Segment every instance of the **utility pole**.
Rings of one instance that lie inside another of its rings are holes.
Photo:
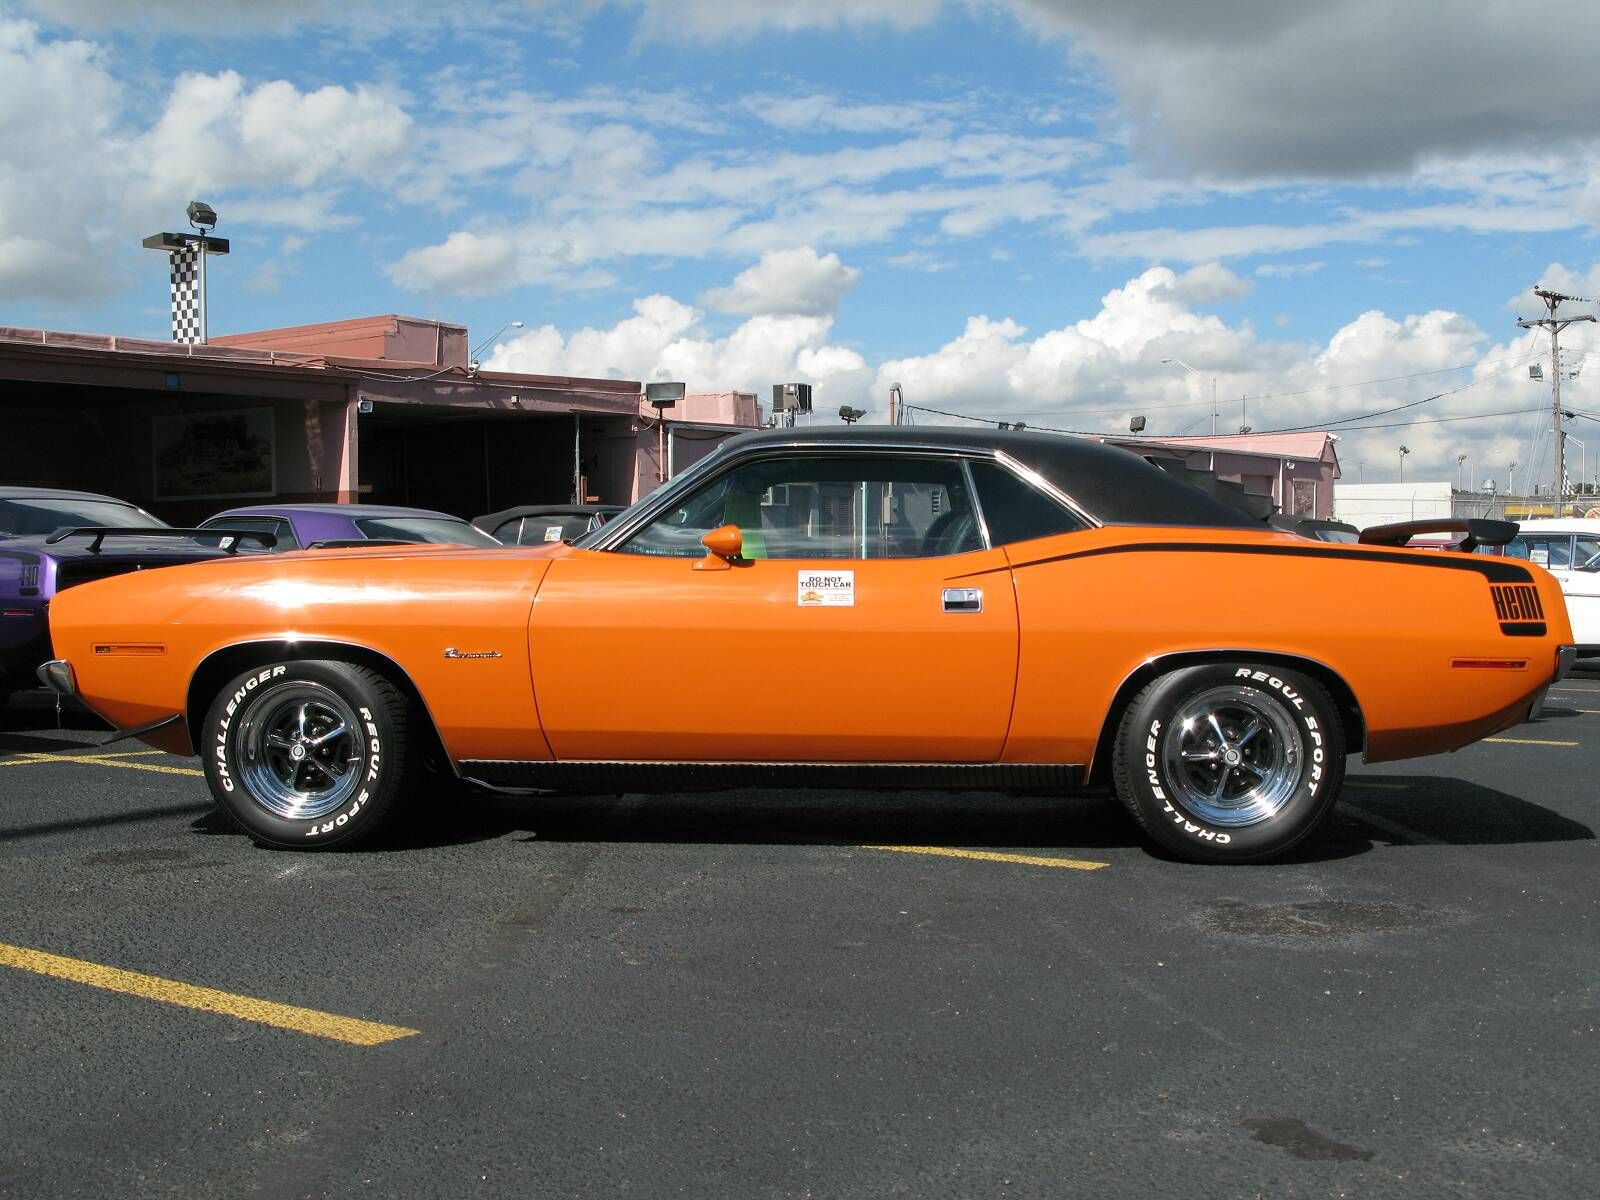
[[[1597,319],[1592,314],[1558,318],[1555,311],[1562,302],[1591,302],[1587,298],[1565,294],[1544,288],[1537,283],[1533,293],[1547,305],[1547,318],[1517,321],[1518,326],[1524,328],[1541,327],[1549,330],[1551,341],[1551,374],[1555,456],[1554,479],[1555,515],[1562,515],[1566,488],[1563,421],[1560,392],[1562,370],[1559,355],[1559,332],[1571,324],[1584,321],[1593,322]]]

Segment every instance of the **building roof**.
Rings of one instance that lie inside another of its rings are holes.
[[[1113,436],[1106,439],[1125,446],[1135,444],[1199,451],[1212,450],[1315,461],[1334,455],[1333,440],[1328,431],[1307,431],[1309,432],[1244,434],[1184,437],[1135,437]]]

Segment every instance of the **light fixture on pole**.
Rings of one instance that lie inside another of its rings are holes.
[[[845,405],[839,408],[839,418],[847,425],[852,425],[866,415],[864,410]]]
[[[1216,392],[1217,382],[1216,375],[1210,376],[1212,396],[1211,401],[1211,436],[1215,437],[1217,432],[1217,403]],[[1174,357],[1168,357],[1161,360],[1162,364],[1175,364],[1202,379],[1209,377],[1181,359]]]
[[[671,381],[647,383],[645,387],[645,399],[656,411],[658,438],[658,480],[664,483],[671,473],[668,468],[668,452],[665,439],[665,410],[674,406],[685,397],[686,385],[682,382]]]
[[[191,201],[185,210],[194,233],[161,232],[142,239],[143,247],[162,251],[169,254],[171,330],[173,343],[206,344],[208,340],[208,320],[206,286],[206,260],[209,255],[227,255],[230,251],[229,240],[210,236],[218,221],[217,213],[210,205],[200,201]]]
[[[480,370],[480,354],[487,348],[495,343],[506,330],[524,328],[524,321],[516,320],[505,323],[488,338],[481,342],[469,353],[468,374],[475,376]]]
[[[1404,458],[1411,453],[1408,447],[1402,444],[1399,448],[1399,465],[1400,481],[1403,482],[1404,478]]]

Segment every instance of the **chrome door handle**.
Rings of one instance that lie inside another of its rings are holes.
[[[983,591],[978,588],[945,588],[942,595],[943,611],[950,613],[980,613],[983,609]]]

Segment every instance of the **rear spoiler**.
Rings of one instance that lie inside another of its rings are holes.
[[[85,536],[92,538],[88,547],[90,553],[99,553],[105,538],[126,536],[139,537],[218,538],[218,548],[230,554],[237,553],[241,542],[252,539],[268,549],[276,547],[276,536],[265,531],[210,528],[176,528],[164,527],[69,527],[56,530],[45,539],[47,544],[54,545],[72,537]]]
[[[1481,545],[1498,546],[1508,544],[1520,530],[1516,522],[1479,518],[1442,518],[1369,527],[1360,533],[1361,544],[1402,547],[1407,545],[1414,536],[1433,533],[1461,533],[1465,535],[1459,542],[1453,543],[1451,548],[1465,552],[1471,552]]]

